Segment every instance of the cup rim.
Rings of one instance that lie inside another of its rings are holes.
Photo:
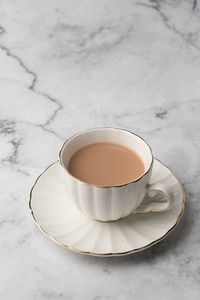
[[[150,146],[142,137],[137,134],[136,134],[129,130],[115,127],[95,127],[80,131],[73,135],[64,142],[59,152],[59,161],[61,166],[67,174],[71,176],[74,179],[80,182],[80,183],[95,187],[102,188],[114,188],[126,186],[130,184],[138,181],[142,178],[148,173],[152,166],[153,162],[154,159],[152,150]],[[113,129],[126,132],[137,137],[148,146],[149,149],[151,154],[151,161],[148,168],[144,173],[134,180],[132,180],[123,184],[117,185],[111,185],[106,186],[93,184],[85,182],[72,175],[67,169],[64,164],[62,158],[62,154],[66,144],[75,137],[90,131],[96,130],[100,129],[98,130],[105,129]]]

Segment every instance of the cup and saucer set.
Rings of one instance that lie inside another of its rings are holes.
[[[174,173],[160,161],[154,158],[150,146],[139,136],[126,130],[106,127],[86,130],[71,137],[65,142],[59,154],[59,160],[48,167],[37,179],[31,190],[29,204],[30,209],[33,219],[44,234],[58,244],[66,248],[79,253],[96,256],[121,256],[143,251],[162,240],[176,228],[184,212],[185,204],[185,194],[181,183]],[[136,178],[128,182],[116,185],[98,185],[82,181],[69,172],[68,165],[71,158],[78,150],[91,144],[100,142],[119,144],[137,153],[144,165],[144,171]]]

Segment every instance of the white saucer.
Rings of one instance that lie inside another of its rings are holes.
[[[185,201],[185,195],[181,184],[177,178],[170,169],[157,160],[154,160],[153,170],[150,183],[162,182],[170,192],[172,199],[172,205],[170,210],[163,212],[140,214],[133,214],[123,219],[113,222],[100,222],[89,219],[79,212],[73,204],[68,198],[66,191],[62,182],[62,176],[59,162],[56,162],[47,168],[37,179],[31,191],[29,204],[32,215],[39,228],[50,238],[57,243],[69,249],[80,253],[99,256],[115,256],[126,255],[143,250],[153,245],[166,237],[177,225],[184,211]]]

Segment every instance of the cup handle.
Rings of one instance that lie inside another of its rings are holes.
[[[148,187],[147,188],[147,191],[143,201],[140,206],[139,206],[135,212],[136,213],[140,213],[157,212],[161,212],[170,209],[171,205],[171,197],[169,193],[163,184],[157,183],[146,186]]]

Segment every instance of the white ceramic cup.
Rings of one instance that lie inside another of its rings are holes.
[[[155,211],[163,211],[169,209],[170,205],[170,196],[163,186],[158,183],[149,186],[149,182],[152,170],[153,162],[153,156],[150,146],[140,137],[126,130],[105,127],[107,128],[96,128],[87,130],[74,135],[65,142],[59,154],[61,164],[63,172],[63,176],[69,198],[82,213],[93,219],[101,221],[113,221],[127,216],[132,213],[143,213]],[[70,174],[67,168],[70,159],[75,152],[86,145],[98,142],[106,142],[117,143],[135,151],[143,161],[146,170],[141,174],[139,178],[121,185],[113,186],[99,186],[83,182]],[[162,194],[159,198],[153,196],[158,193]],[[148,198],[144,196],[148,194]]]

